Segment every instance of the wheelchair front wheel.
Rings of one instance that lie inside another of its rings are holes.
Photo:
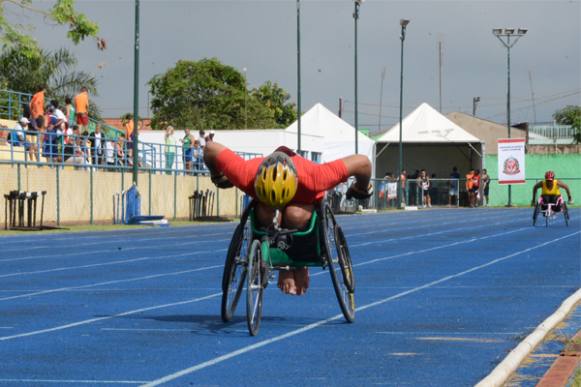
[[[235,230],[229,246],[223,273],[222,284],[221,318],[225,322],[231,321],[237,307],[244,286],[247,273],[246,268],[248,257],[248,247],[250,235],[249,225],[245,222],[239,224]]]
[[[569,219],[570,219],[567,205],[565,204],[567,203],[563,203],[563,210],[562,210],[565,221],[566,226],[568,227],[569,225]]]
[[[355,284],[351,260],[345,237],[341,228],[337,223],[330,207],[326,205],[324,211],[324,225],[323,229],[328,268],[330,273],[336,295],[342,312],[346,320],[351,323],[355,321],[355,307],[354,286]],[[336,264],[340,269],[339,273],[336,270]]]
[[[540,209],[538,204],[535,204],[534,208],[533,217],[533,226],[535,226],[537,221],[538,216],[540,212]]]
[[[261,266],[262,262],[261,249],[261,242],[255,239],[251,245],[248,257],[247,276],[247,299],[246,312],[248,329],[251,336],[256,336],[259,330],[262,315],[263,293],[264,289],[263,284],[263,271]]]

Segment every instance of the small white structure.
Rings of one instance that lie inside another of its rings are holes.
[[[453,166],[457,166],[461,174],[471,168],[482,168],[483,145],[481,140],[466,131],[426,103],[423,103],[402,120],[403,168],[412,173],[417,169],[426,168],[430,174],[434,173],[439,177],[448,177]],[[399,122],[392,127],[392,128],[376,139],[376,176],[383,176],[385,172],[398,173],[397,169],[399,157]]]

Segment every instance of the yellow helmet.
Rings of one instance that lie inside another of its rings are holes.
[[[296,193],[298,185],[298,179],[296,169],[290,157],[285,153],[278,151],[266,157],[259,167],[255,180],[254,186],[256,195],[259,201],[273,208],[282,208],[292,200]]]

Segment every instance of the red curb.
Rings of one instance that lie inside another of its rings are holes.
[[[578,366],[581,365],[581,351],[577,351],[577,345],[574,345],[567,347],[555,361],[536,386],[537,387],[557,387],[566,386],[568,382]],[[579,341],[581,338],[581,330],[571,339],[572,343],[575,340]]]

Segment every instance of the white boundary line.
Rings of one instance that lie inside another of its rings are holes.
[[[567,298],[555,312],[545,320],[529,335],[515,348],[507,355],[501,363],[496,366],[492,372],[478,383],[476,387],[502,386],[513,372],[517,369],[522,362],[556,325],[561,322],[581,299],[581,288],[574,293],[574,294]]]
[[[25,383],[62,384],[66,383],[69,384],[73,383],[74,384],[140,384],[147,383],[147,381],[131,380],[73,380],[75,379],[69,380],[64,379],[59,380],[53,379],[0,379],[0,383]]]
[[[165,376],[150,382],[143,385],[143,387],[150,387],[157,386],[172,381],[181,377],[201,370],[243,354],[271,344],[303,333],[343,317],[342,313],[316,322],[303,327],[269,339],[261,341],[215,358]],[[545,246],[581,233],[581,230],[540,244],[493,260],[458,273],[447,276],[420,286],[377,301],[355,308],[358,312],[366,310],[423,290],[487,267],[519,255]]]

